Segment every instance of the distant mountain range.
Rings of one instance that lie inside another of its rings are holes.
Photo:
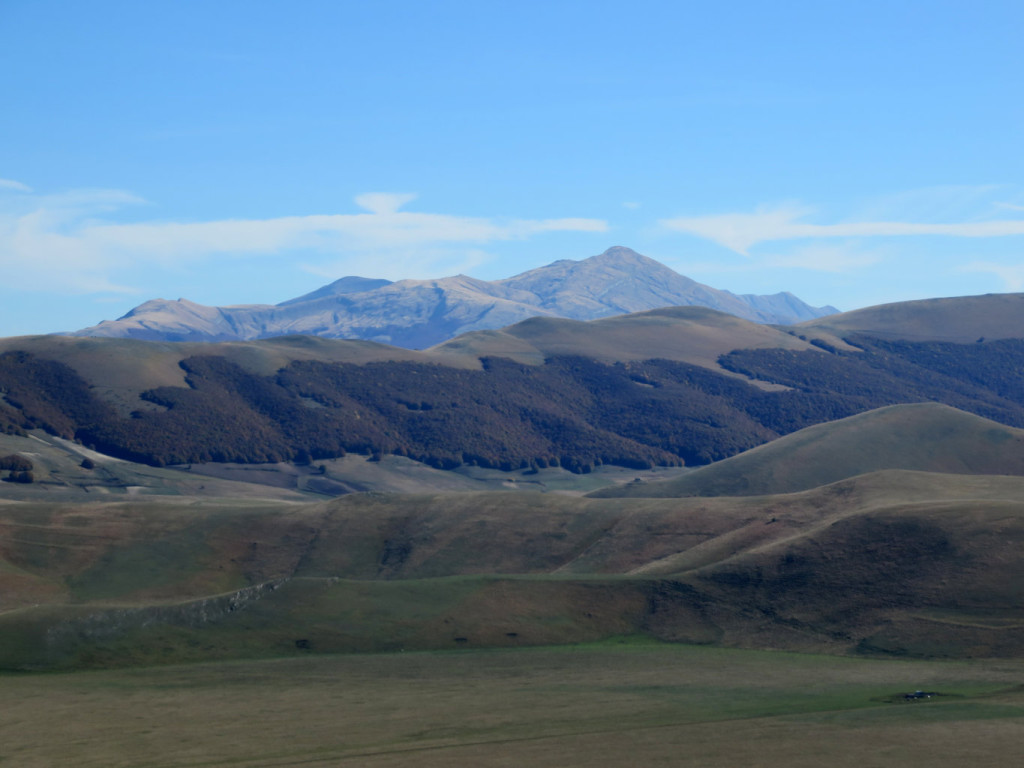
[[[704,307],[672,307],[586,321],[537,316],[501,330],[471,332],[422,352],[361,340],[334,340],[305,335],[211,344],[58,336],[0,339],[0,432],[18,433],[33,428],[80,441],[112,456],[153,464],[301,462],[353,454],[405,456],[440,469],[471,465],[502,469],[560,467],[583,473],[604,464],[634,467],[712,463],[804,428],[890,405],[933,401],[1010,426],[1024,429],[1024,386],[1017,372],[1024,368],[1024,293],[909,302],[821,318],[791,326],[766,326]],[[927,461],[900,469],[931,469]]]
[[[184,299],[147,301],[120,318],[68,334],[78,336],[131,338],[158,341],[242,341],[297,334],[375,341],[409,349],[424,349],[471,331],[499,329],[539,315],[583,321],[673,306],[703,306],[758,323],[789,325],[837,313],[833,306],[813,308],[788,292],[771,295],[738,295],[703,285],[627,248],[615,247],[582,261],[564,260],[502,280],[484,281],[461,275],[433,280],[403,280],[396,282],[347,276],[310,293],[275,305],[204,306]]]
[[[1024,651],[1019,588],[1024,579],[1024,293],[894,303],[780,327],[760,324],[699,306],[662,308],[589,321],[536,316],[503,329],[474,331],[424,351],[305,335],[211,344],[50,335],[0,339],[0,545],[0,669],[32,670],[376,650],[543,645],[635,636],[676,642],[914,657],[1021,657]],[[434,493],[421,486],[425,464],[460,478],[500,477],[502,493]],[[387,467],[402,493],[365,493],[335,467],[349,461],[368,477]],[[563,495],[565,471],[626,481],[586,497]],[[301,493],[344,497],[300,506]],[[266,497],[244,487],[242,477],[267,483]]]

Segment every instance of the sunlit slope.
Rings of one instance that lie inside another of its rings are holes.
[[[1012,338],[1024,338],[1024,293],[1010,293],[931,299],[885,304],[823,317],[791,326],[794,331],[813,337],[823,334],[833,334],[840,337],[861,333],[886,339],[899,339],[911,341],[943,341],[959,343],[971,343],[981,339],[990,340]]]
[[[28,352],[40,358],[57,360],[71,367],[106,399],[137,407],[139,392],[162,386],[186,387],[185,373],[178,364],[188,357],[214,355],[223,357],[252,374],[267,376],[294,361],[308,361],[357,363],[395,361],[426,361],[422,353],[368,341],[327,339],[311,336],[287,336],[248,342],[223,342],[219,343],[146,341],[126,338],[106,338],[49,335],[1,338],[0,353],[16,350]],[[459,367],[477,367],[476,360],[432,359],[429,362],[442,362]]]
[[[370,343],[293,337],[261,342],[201,345],[51,337],[7,340],[0,347],[26,351],[0,354],[0,430],[41,429],[76,440],[122,458],[153,464],[271,463],[338,458],[347,454],[404,456],[439,469],[479,466],[507,471],[555,466],[582,473],[607,464],[640,469],[718,461],[806,427],[893,404],[937,401],[1005,424],[1024,428],[1024,389],[1016,373],[1024,364],[1024,338],[965,344],[895,341],[850,336],[857,352],[801,339],[799,334],[748,322],[707,308],[681,307],[585,322],[538,317],[501,331],[469,335],[421,354]],[[808,484],[769,486],[762,490],[792,490],[848,476],[835,473],[811,476]],[[909,463],[906,468],[945,470],[927,463]],[[861,468],[865,471],[888,466],[876,463]]]
[[[595,491],[595,497],[664,497],[774,494],[804,490],[865,473],[889,469],[961,474],[1002,475],[1024,475],[1024,432],[935,402],[884,407],[833,422],[815,425],[666,482],[632,483]]]
[[[271,463],[299,459],[307,453],[321,460],[350,453],[404,455],[445,469],[470,464],[507,469],[556,466],[582,472],[607,463],[640,468],[706,462],[777,436],[759,403],[764,390],[746,385],[747,377],[730,372],[724,382],[704,371],[717,368],[717,356],[737,346],[785,346],[819,357],[825,354],[790,335],[703,307],[662,310],[589,322],[535,319],[517,327],[515,341],[533,345],[527,357],[504,348],[447,347],[419,353],[369,343],[302,337],[209,345],[112,339],[37,337],[5,340],[5,382],[19,408],[0,409],[14,426],[32,426],[82,441],[121,458],[156,464],[223,462]],[[659,360],[643,370],[609,364],[650,358]],[[503,359],[479,360],[511,356],[538,364],[526,366]],[[696,371],[687,370],[686,359],[704,366]]]
[[[206,342],[255,339],[294,334],[377,341],[413,349],[427,348],[466,332],[500,328],[539,315],[585,320],[664,307],[696,305],[712,308],[758,322],[794,322],[836,311],[831,307],[812,308],[788,292],[769,296],[737,295],[703,285],[627,248],[614,246],[603,253],[580,261],[564,259],[504,280],[485,281],[461,275],[437,279],[388,281],[353,277],[342,278],[315,291],[277,305],[204,306],[184,299],[147,301],[121,318],[78,331],[74,335]]]
[[[459,368],[480,368],[480,357],[505,357],[537,366],[553,355],[575,355],[608,363],[658,358],[683,361],[719,370],[716,358],[736,348],[814,349],[805,341],[778,330],[704,307],[675,307],[588,321],[536,317],[501,330],[471,332],[423,352],[368,341],[329,339],[313,336],[286,336],[247,342],[169,342],[119,338],[48,336],[9,337],[0,340],[0,353],[17,349],[68,365],[107,399],[137,408],[139,393],[161,386],[186,387],[185,374],[179,362],[194,356],[219,356],[255,375],[268,376],[294,361],[358,364],[401,361],[439,364]]]
[[[560,318],[536,317],[500,330],[468,333],[428,350],[435,353],[455,353],[483,357],[491,356],[506,357],[528,364],[540,364],[548,357],[566,355],[585,357],[607,363],[659,358],[684,362],[718,370],[717,358],[735,349],[777,348],[799,350],[814,350],[809,343],[785,332],[704,307],[686,306],[665,308],[585,322]]]
[[[494,646],[574,642],[635,633],[676,641],[837,651],[866,650],[942,655],[1024,653],[1024,613],[1017,595],[1024,578],[1024,479],[883,471],[797,494],[743,498],[615,500],[515,494],[402,495],[362,494],[307,506],[189,501],[75,505],[0,504],[0,580],[4,584],[0,666],[10,668],[126,664],[335,651]]]

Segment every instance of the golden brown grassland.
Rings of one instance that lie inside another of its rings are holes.
[[[7,766],[373,766],[682,766],[877,766],[909,763],[936,766],[1003,766],[1012,764],[1024,737],[1024,663],[1017,661],[942,662],[875,660],[613,641],[600,644],[545,648],[330,656],[41,675],[0,676],[0,764]],[[919,688],[944,694],[931,700],[905,704],[899,694]]]

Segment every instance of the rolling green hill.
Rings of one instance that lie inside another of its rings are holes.
[[[158,342],[127,339],[78,337],[49,335],[0,338],[0,352],[25,351],[38,358],[59,361],[73,369],[101,399],[111,404],[125,415],[146,405],[139,397],[143,392],[160,387],[186,387],[185,372],[179,364],[187,358],[212,354],[222,357],[251,374],[267,376],[295,361],[344,362],[357,364],[386,361],[418,361],[439,362],[456,367],[479,367],[478,361],[438,355],[427,358],[421,353],[367,341],[326,339],[312,336],[287,336],[251,342],[228,342],[213,344],[198,342]]]
[[[808,336],[831,335],[844,338],[852,334],[861,334],[880,338],[913,341],[943,341],[957,343],[971,343],[983,338],[987,340],[1024,338],[1024,293],[1012,293],[919,300],[880,305],[815,319],[792,326],[794,331]]]
[[[203,345],[91,339],[6,339],[0,358],[0,432],[41,429],[123,459],[153,464],[309,462],[354,454],[404,456],[444,470],[473,465],[506,471],[557,466],[579,473],[610,464],[641,469],[659,465],[699,465],[723,459],[802,428],[892,404],[936,401],[1012,426],[1024,426],[1024,388],[1013,372],[1024,366],[1024,339],[965,344],[891,341],[851,335],[851,353],[818,341],[816,347],[782,333],[787,345],[737,349],[717,358],[724,371],[666,357],[620,362],[613,358],[666,353],[670,338],[678,338],[676,358],[706,359],[735,342],[762,343],[742,333],[770,331],[709,310],[689,308],[583,323],[540,319],[515,327],[516,338],[544,355],[575,348],[593,356],[546,356],[542,364],[526,364],[504,357],[479,358],[451,349],[384,360],[391,347],[296,337],[248,344]]]
[[[1018,655],[1024,648],[1024,617],[1016,591],[1024,575],[1018,551],[1024,536],[1024,479],[887,471],[795,494],[741,498],[689,499],[591,499],[521,494],[396,495],[363,493],[303,507],[279,502],[152,500],[99,504],[0,503],[0,580],[2,587],[0,667],[11,669],[122,665],[321,652],[507,646],[576,642],[626,635],[746,647],[930,655]]]
[[[935,402],[885,407],[835,421],[811,426],[735,456],[695,470],[666,482],[631,483],[595,491],[595,497],[618,497],[742,496],[787,493],[805,490],[866,473],[888,469],[898,469],[957,474],[1006,475],[1024,476],[1024,432]]]
[[[719,371],[718,357],[736,349],[772,348],[815,351],[813,346],[791,334],[704,307],[688,306],[658,309],[585,322],[559,318],[535,317],[500,330],[470,332],[435,347],[429,352],[488,357],[507,357],[522,363],[537,365],[552,357],[569,356],[582,357],[606,363],[661,359],[683,362]]]
[[[808,327],[769,328],[703,307],[675,307],[585,322],[537,317],[502,330],[468,334],[425,353],[366,342],[300,337],[219,344],[146,342],[123,339],[35,337],[0,340],[0,434],[42,430],[119,458],[153,465],[210,464],[278,464],[341,459],[347,455],[404,457],[439,469],[476,467],[507,472],[557,467],[581,474],[609,464],[637,469],[716,462],[804,428],[895,404],[935,401],[1012,427],[1024,427],[1024,338],[1012,338],[1019,296],[1004,295],[905,303],[839,316],[827,334]],[[947,341],[964,330],[988,334],[964,344]],[[923,327],[933,328],[931,340],[917,340]]]
[[[1019,656],[1023,653],[1024,507],[1024,339],[911,340],[896,333],[817,335],[763,328],[692,307],[586,322],[540,319],[419,354],[371,344],[294,337],[262,342],[210,345],[42,337],[4,340],[0,347],[0,454],[13,474],[31,460],[34,483],[3,482],[0,499],[0,670],[52,670],[347,652],[533,646],[630,637],[708,645],[920,657]],[[638,468],[716,462],[661,483],[634,481],[589,497],[552,493],[466,492],[478,483],[577,493],[594,487],[581,479],[613,465]],[[207,475],[131,463],[129,457],[154,465],[191,461]],[[313,504],[309,494],[346,494]],[[235,482],[246,475],[273,487]]]

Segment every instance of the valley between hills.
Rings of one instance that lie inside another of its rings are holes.
[[[265,696],[283,695],[313,734],[329,726],[310,710],[342,695],[310,682],[307,701],[287,687],[304,676],[346,675],[369,706],[402,712],[403,686],[427,685],[449,710],[444,728],[415,714],[367,741],[321,738],[281,752],[247,729],[264,752],[248,754],[244,764],[479,764],[481,748],[500,741],[522,760],[556,766],[581,749],[582,734],[609,732],[608,712],[579,707],[583,690],[616,702],[633,737],[667,728],[637,753],[668,761],[669,742],[709,743],[728,721],[739,733],[756,721],[784,731],[801,717],[813,738],[891,737],[893,755],[928,754],[933,764],[957,764],[924,743],[921,717],[943,719],[969,744],[961,719],[985,721],[995,744],[1013,744],[1023,710],[1024,590],[1024,294],[906,302],[774,326],[699,306],[667,307],[592,319],[533,317],[500,329],[475,330],[422,350],[307,335],[211,342],[80,336],[17,337],[0,340],[0,662],[5,688],[33,700],[23,673],[41,672],[69,703],[85,696],[84,674],[101,687],[92,697],[105,712],[117,706],[102,690],[129,690],[148,702],[172,668],[183,689],[178,719],[193,706],[217,708],[200,678],[220,681],[249,719],[269,716],[242,702],[240,674]],[[541,728],[529,718],[538,702],[511,691],[513,667],[539,692],[575,691],[564,719]],[[931,684],[946,698],[894,714],[901,691]],[[100,741],[82,735],[86,764],[112,764]],[[134,759],[163,763],[132,725]],[[499,723],[472,715],[498,706],[494,695],[516,702]],[[494,694],[464,692],[466,674],[494,683]],[[717,682],[690,680],[701,664],[720,665]],[[657,669],[671,669],[678,683],[657,682]],[[41,730],[15,734],[38,747]],[[218,755],[224,744],[212,739],[201,752]],[[783,748],[777,764],[801,764]],[[592,764],[622,763],[609,752]],[[748,703],[722,701],[723,689]]]

